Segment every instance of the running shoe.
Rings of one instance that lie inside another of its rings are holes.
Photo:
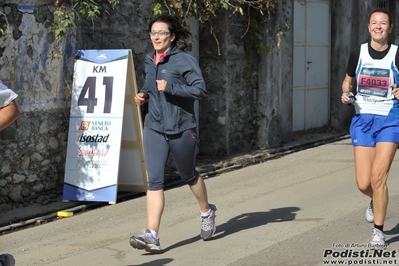
[[[213,236],[216,230],[215,219],[215,218],[217,214],[217,209],[215,205],[211,204],[209,204],[210,210],[211,208],[211,212],[208,216],[204,217],[201,217],[201,234],[200,232],[201,237],[203,240],[207,240]]]
[[[372,239],[370,243],[370,247],[374,249],[385,249],[387,245],[386,245],[385,241],[385,237],[384,233],[380,230],[376,228],[373,228],[373,232]]]
[[[160,243],[159,238],[157,239],[154,237],[149,229],[148,229],[144,231],[144,233],[136,237],[137,236],[132,236],[130,239],[130,244],[133,248],[138,249],[140,250],[145,249],[145,251],[153,253],[160,253],[161,251]]]
[[[373,223],[374,222],[373,205],[373,201],[371,200],[367,206],[366,213],[366,219],[369,223]]]

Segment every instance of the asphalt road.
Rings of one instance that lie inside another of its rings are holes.
[[[145,207],[145,196],[85,212],[78,213],[71,217],[4,235],[0,237],[0,251],[14,254],[18,266],[47,265],[106,266],[211,265],[221,266],[256,265],[327,265],[327,259],[340,259],[342,265],[378,265],[384,261],[388,265],[396,265],[396,251],[399,246],[399,180],[397,174],[399,170],[398,158],[393,165],[389,181],[390,201],[385,228],[389,245],[384,254],[370,254],[367,247],[372,231],[371,224],[367,223],[364,216],[368,199],[357,190],[354,177],[353,154],[349,138],[294,153],[260,164],[254,165],[206,179],[210,202],[216,204],[218,210],[216,235],[209,241],[202,241],[199,236],[199,211],[195,200],[186,186],[166,190],[166,205],[160,233],[163,254],[148,254],[130,247],[129,240],[131,235],[139,233],[146,226]],[[367,258],[360,257],[361,252],[366,253]]]

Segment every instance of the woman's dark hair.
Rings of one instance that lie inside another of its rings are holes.
[[[368,21],[369,23],[370,21],[370,19],[372,15],[373,14],[378,12],[379,13],[383,13],[387,15],[389,19],[389,25],[392,25],[393,23],[393,18],[392,14],[389,10],[382,8],[374,8],[369,12]]]
[[[190,31],[184,27],[182,25],[178,17],[170,15],[160,15],[155,18],[150,22],[149,27],[149,31],[151,31],[153,24],[157,22],[162,22],[168,25],[168,28],[171,33],[171,35],[174,34],[175,36],[174,40],[173,40],[172,44],[175,44],[178,48],[183,50],[187,47],[189,43],[193,38],[193,37]]]

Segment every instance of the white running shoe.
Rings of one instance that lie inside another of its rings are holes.
[[[149,229],[147,229],[141,235],[137,236],[132,236],[130,239],[130,244],[133,248],[138,249],[145,249],[145,251],[153,253],[160,253],[162,252],[160,244],[159,238],[157,239],[154,237]]]
[[[215,219],[215,218],[217,214],[217,209],[215,205],[211,204],[209,204],[211,211],[209,215],[205,217],[201,217],[201,231],[200,235],[203,240],[207,240],[213,236],[216,230]]]
[[[387,245],[386,246],[385,240],[385,236],[383,232],[376,228],[373,228],[373,232],[372,239],[370,243],[370,247],[374,249],[385,249]]]
[[[365,217],[366,215],[366,219],[369,223],[373,223],[374,222],[373,205],[373,201],[371,200],[367,206],[366,212]]]

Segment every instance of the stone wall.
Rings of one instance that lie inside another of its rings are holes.
[[[28,204],[32,202],[46,203],[61,193],[64,171],[69,120],[70,95],[73,66],[73,48],[76,42],[73,32],[64,38],[56,40],[50,30],[45,28],[44,23],[53,17],[53,10],[51,6],[42,1],[26,9],[11,2],[0,5],[0,11],[6,15],[9,22],[10,32],[0,39],[0,77],[6,85],[15,91],[20,96],[16,99],[21,111],[21,115],[15,124],[0,132],[0,212],[21,204]],[[1,17],[1,24],[5,25],[4,17]]]
[[[256,108],[258,113],[257,120],[259,127],[256,137],[257,142],[256,147],[260,149],[279,147],[283,143],[291,141],[293,136],[292,127],[293,77],[291,74],[293,71],[293,31],[290,30],[280,35],[278,25],[282,23],[286,23],[291,26],[293,22],[293,0],[288,1],[282,1],[279,7],[277,15],[273,18],[271,23],[266,25],[265,32],[266,33],[264,41],[268,46],[272,47],[272,53],[261,53],[259,61],[259,66],[257,76],[258,87]]]
[[[218,26],[213,29],[218,43],[207,26],[202,27],[200,31],[200,64],[207,84],[208,98],[200,102],[200,125],[201,153],[207,156],[226,156],[239,151],[250,150],[256,146],[256,119],[257,115],[256,108],[256,99],[255,94],[258,86],[257,81],[258,57],[255,46],[240,39],[246,30],[246,22],[240,14],[221,14],[211,23]],[[220,48],[220,55],[217,53]]]
[[[96,20],[94,24],[88,21],[78,21],[78,24],[76,49],[131,49],[133,53],[133,57],[138,87],[142,85],[144,80],[143,71],[143,60],[145,55],[152,50],[152,45],[148,33],[148,24],[152,17],[152,1],[147,0],[143,1],[137,0],[131,1],[120,1],[120,3],[116,8],[112,9],[109,4],[104,4],[103,8],[107,8],[108,14],[103,14],[100,19]]]

